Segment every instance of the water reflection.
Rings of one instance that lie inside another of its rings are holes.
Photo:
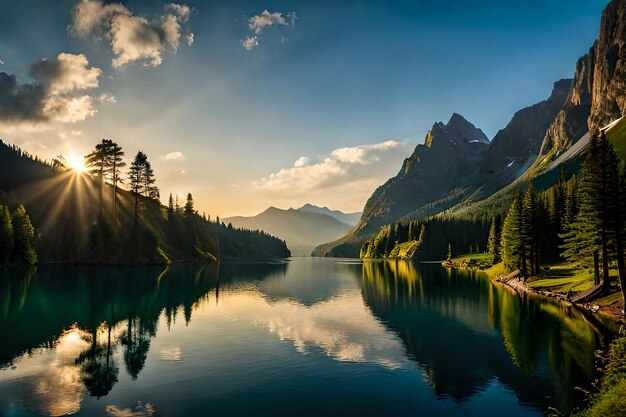
[[[368,389],[379,393],[378,403],[363,406],[364,415],[398,406],[399,413],[469,412],[471,401],[488,401],[515,393],[517,401],[508,405],[513,414],[528,415],[516,402],[542,410],[552,405],[566,412],[581,399],[575,386],[587,386],[593,375],[593,350],[600,341],[599,331],[574,312],[559,305],[518,296],[474,273],[451,271],[404,262],[379,262],[353,263],[305,259],[284,263],[265,264],[179,265],[164,270],[151,267],[137,268],[42,266],[37,269],[0,269],[0,334],[7,335],[0,344],[0,415],[16,408],[51,416],[78,413],[118,416],[169,415],[166,411],[187,409],[190,416],[207,407],[220,409],[222,398],[231,398],[229,412],[253,412],[255,401],[245,401],[255,389],[263,398],[269,415],[289,414],[306,399],[321,408],[320,396],[340,391],[328,405],[349,411]],[[432,398],[416,394],[420,383],[432,393]],[[281,404],[285,389],[294,397]],[[360,368],[341,368],[336,364],[349,364]],[[212,398],[202,387],[211,386]]]
[[[494,377],[508,385],[522,402],[546,407],[550,405],[567,410],[581,398],[574,387],[578,385],[587,386],[593,374],[593,354],[597,338],[592,327],[576,312],[561,305],[527,296],[521,297],[504,287],[495,285],[473,272],[440,271],[428,266],[417,267],[409,262],[365,262],[363,269],[363,297],[376,316],[401,337],[409,355],[424,369],[424,374],[436,393],[442,396],[449,395],[458,400],[464,400],[485,389]]]

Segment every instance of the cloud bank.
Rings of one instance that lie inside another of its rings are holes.
[[[284,168],[252,183],[253,188],[269,197],[278,204],[294,205],[303,204],[311,200],[346,210],[359,210],[376,187],[382,184],[390,177],[396,174],[398,167],[411,150],[408,144],[393,140],[388,140],[381,143],[338,148],[326,155],[319,158],[300,156],[291,167]],[[329,192],[341,186],[341,193]]]
[[[295,12],[290,12],[285,16],[280,12],[275,12],[271,13],[267,10],[264,10],[261,14],[252,16],[248,21],[248,25],[251,35],[249,35],[242,41],[242,45],[246,50],[250,50],[259,45],[259,39],[264,30],[268,27],[273,26],[289,26],[287,25],[295,26],[297,18]]]
[[[134,15],[132,11],[118,3],[105,4],[100,0],[81,0],[74,8],[74,22],[68,29],[73,36],[80,37],[86,37],[91,36],[97,39],[106,39],[110,43],[112,51],[115,57],[112,61],[113,67],[119,67],[131,63],[136,63],[143,66],[154,67],[162,64],[162,55],[168,49],[175,53],[179,48],[182,36],[189,47],[193,42],[193,34],[182,27],[190,18],[191,8],[183,4],[170,3],[165,5],[166,14],[155,20],[150,21],[144,17]]]
[[[345,147],[336,149],[316,163],[310,163],[310,158],[306,156],[299,157],[290,168],[282,169],[254,183],[254,188],[285,192],[293,192],[297,193],[343,186],[347,182],[365,180],[379,173],[378,167],[386,165],[390,160],[394,160],[407,154],[408,146],[404,143],[392,140],[388,140],[377,144],[363,145],[352,147]]]
[[[72,123],[83,120],[97,112],[93,104],[94,98],[84,92],[98,87],[102,71],[95,67],[89,67],[89,63],[85,55],[79,54],[60,53],[55,59],[43,59],[30,66],[29,73],[34,81],[29,83],[20,84],[14,76],[0,71],[0,125],[8,125],[37,124],[43,122],[54,121],[64,123]]]

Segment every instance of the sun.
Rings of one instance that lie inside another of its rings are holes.
[[[70,156],[67,161],[70,168],[72,170],[78,173],[86,172],[87,171],[87,167],[86,166],[83,158],[75,156]]]

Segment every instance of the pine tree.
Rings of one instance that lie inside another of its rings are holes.
[[[536,194],[531,181],[522,201],[521,220],[521,231],[520,235],[522,244],[522,255],[521,259],[522,267],[521,269],[524,274],[534,275],[538,272],[539,266],[539,254],[538,243],[539,239],[537,223],[538,225]]]
[[[143,179],[144,166],[147,161],[147,156],[143,152],[139,151],[136,155],[130,166],[129,172],[130,186],[131,193],[134,195],[134,222],[137,223],[138,219],[139,210],[141,203],[141,197],[144,191],[144,187],[145,185]]]
[[[489,257],[491,264],[497,264],[500,260],[500,243],[498,237],[497,229],[496,218],[494,217],[491,222],[488,238],[487,248]]]
[[[19,205],[13,214],[12,219],[12,224],[14,232],[14,248],[12,254],[14,261],[21,263],[32,265],[37,263],[37,254],[35,248],[36,244],[35,237],[35,230],[25,209],[22,205]]]
[[[618,198],[617,227],[616,246],[618,270],[618,274],[624,305],[626,305],[626,273],[624,263],[624,239],[626,235],[626,164],[622,163],[620,169],[618,185],[619,189]]]
[[[103,196],[104,182],[106,177],[109,173],[111,168],[110,157],[110,150],[113,142],[107,139],[103,139],[100,143],[96,144],[95,149],[85,157],[86,165],[89,169],[91,171],[95,173],[99,180],[99,208],[100,218],[103,214]]]
[[[522,214],[522,205],[519,190],[516,190],[513,202],[511,204],[503,223],[501,240],[502,258],[507,269],[508,270],[522,269],[523,265],[523,243],[521,237],[521,232],[522,224],[521,220]]]
[[[117,234],[117,184],[123,182],[121,178],[121,170],[126,164],[122,159],[125,153],[117,143],[111,141],[108,150],[108,161],[110,165],[110,177],[113,188],[112,192],[113,196],[113,229],[115,234]]]
[[[168,211],[167,209],[168,216],[168,220],[172,220],[175,212],[174,199],[171,193],[169,194],[168,203]]]
[[[5,263],[9,261],[14,244],[14,232],[10,212],[7,206],[3,205],[0,205],[0,264]]]
[[[159,199],[159,192],[158,188],[154,185],[156,181],[155,179],[154,172],[149,161],[146,160],[143,171],[144,194],[147,198],[154,199]]]
[[[447,258],[448,261],[452,261],[451,260],[453,256],[452,250],[452,246],[450,242],[448,245]]]
[[[186,202],[184,208],[184,212],[185,216],[189,216],[193,215],[195,211],[194,208],[194,203],[193,198],[191,193],[188,193],[187,196]]]
[[[610,203],[610,193],[617,193],[616,189],[611,189],[614,185],[608,172],[611,168],[610,155],[607,147],[608,141],[595,134],[591,137],[587,152],[587,156],[583,164],[581,177],[579,182],[577,195],[578,205],[578,211],[573,222],[566,226],[565,232],[562,236],[564,240],[562,256],[571,261],[577,261],[588,262],[589,258],[593,259],[594,280],[595,284],[600,284],[600,260],[602,256],[603,272],[602,282],[606,289],[609,284],[608,266],[609,258],[608,242],[611,236],[611,217],[615,210]]]

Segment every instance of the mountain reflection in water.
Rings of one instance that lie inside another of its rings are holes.
[[[587,387],[593,375],[593,352],[602,335],[575,312],[556,304],[519,296],[477,274],[403,262],[344,262],[327,259],[295,258],[289,262],[206,265],[175,265],[164,270],[154,267],[76,267],[51,265],[28,269],[0,269],[0,332],[6,336],[0,344],[0,414],[13,415],[203,415],[208,410],[217,415],[318,415],[324,412],[357,412],[371,416],[383,411],[402,414],[443,413],[535,415],[551,406],[567,412],[581,401],[577,386]]]

